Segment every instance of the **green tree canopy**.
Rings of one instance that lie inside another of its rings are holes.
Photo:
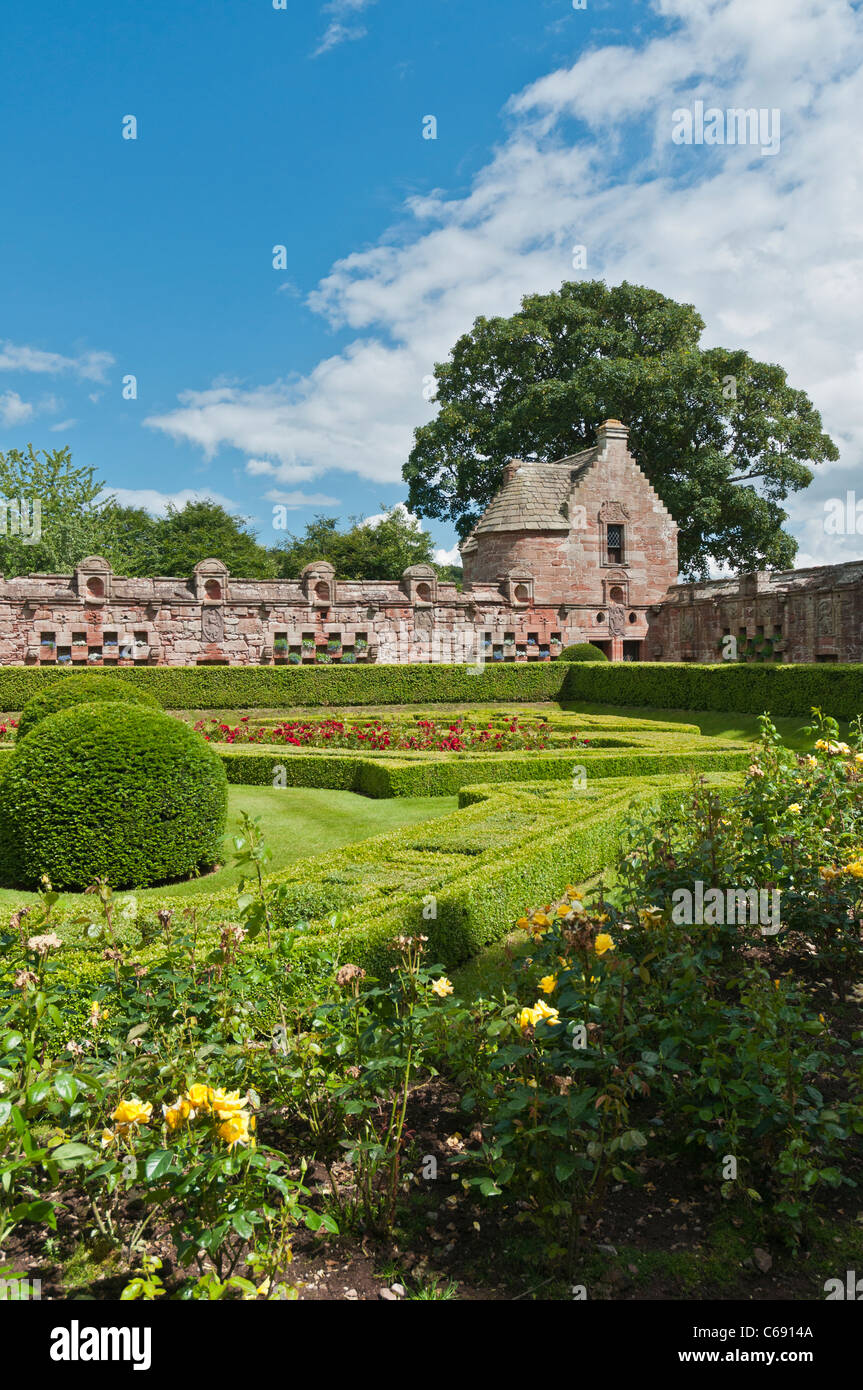
[[[685,576],[705,577],[712,562],[739,570],[789,567],[798,544],[782,527],[787,518],[781,501],[812,482],[812,466],[839,456],[807,394],[790,386],[781,366],[756,361],[741,349],[700,347],[704,322],[691,304],[682,304],[642,286],[582,281],[564,283],[558,292],[524,297],[520,311],[509,318],[477,319],[471,331],[459,338],[447,362],[436,365],[438,416],[415,431],[415,443],[403,472],[409,486],[408,505],[421,516],[452,519],[461,537],[466,536],[499,487],[502,466],[510,457],[555,459],[589,448],[603,419],[617,417],[630,427],[630,446],[638,462],[679,525],[680,569]]]
[[[181,510],[169,505],[166,517],[157,522],[155,568],[145,572],[188,576],[199,561],[211,557],[222,560],[232,575],[245,578],[266,578],[276,576],[276,566],[270,553],[260,545],[244,519],[233,516],[220,505],[209,501],[188,501]]]
[[[73,466],[68,448],[48,452],[37,450],[30,443],[25,451],[15,449],[0,453],[0,497],[6,505],[4,531],[0,536],[0,570],[7,578],[31,572],[66,573],[89,554],[97,552],[101,534],[102,509],[97,500],[103,489],[92,468]]]
[[[104,498],[104,485],[90,468],[73,466],[69,448],[49,452],[36,450],[31,443],[25,451],[14,449],[0,455],[0,497],[7,503],[5,534],[0,531],[0,571],[7,577],[36,572],[69,573],[86,556],[97,553],[107,559],[117,573],[138,576],[163,574],[190,575],[198,561],[212,556],[223,560],[236,577],[262,578],[276,576],[276,564],[271,554],[259,544],[244,519],[232,516],[220,505],[209,501],[189,502],[181,509],[170,506],[166,517],[156,518],[142,508],[118,506],[112,497]],[[38,500],[41,518],[37,537],[32,504]],[[9,503],[14,503],[25,524],[13,523]]]
[[[398,580],[409,566],[419,563],[432,563],[433,545],[430,535],[418,527],[402,506],[397,506],[385,511],[383,517],[372,524],[357,517],[349,518],[349,529],[339,532],[337,518],[319,516],[307,525],[303,536],[288,535],[282,547],[275,550],[281,578],[297,578],[306,564],[316,560],[326,560],[333,565],[339,577],[347,579]]]

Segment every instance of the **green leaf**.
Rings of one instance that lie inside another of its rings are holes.
[[[54,1079],[54,1086],[57,1093],[60,1098],[70,1104],[75,1100],[78,1094],[78,1083],[73,1075],[66,1073],[59,1073]]]
[[[97,1151],[85,1143],[64,1143],[51,1151],[51,1158],[58,1163],[60,1167],[64,1169],[71,1168],[98,1157]]]
[[[144,1176],[147,1181],[154,1181],[162,1177],[173,1167],[174,1153],[170,1150],[159,1149],[154,1151],[147,1156],[144,1162]]]

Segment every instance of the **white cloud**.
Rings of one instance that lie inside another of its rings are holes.
[[[332,0],[323,6],[321,11],[332,16],[324,33],[312,56],[318,57],[345,42],[358,40],[366,37],[367,31],[364,25],[351,22],[352,17],[376,2],[376,0]]]
[[[409,511],[404,503],[397,503],[393,509],[401,513],[404,520],[408,522],[413,529],[418,531],[422,529],[422,523],[420,518]],[[391,512],[386,511],[363,518],[361,525],[375,527],[388,518]]]
[[[74,418],[72,418],[53,424],[48,428],[53,432],[64,432],[73,428],[78,424],[78,420]]]
[[[402,225],[385,231],[377,245],[339,260],[309,300],[334,326],[353,330],[354,342],[297,381],[184,392],[178,408],[147,423],[199,446],[210,456],[226,445],[252,454],[246,469],[293,485],[337,468],[376,482],[398,482],[415,427],[433,413],[422,394],[424,381],[477,315],[512,314],[523,293],[547,291],[578,275],[646,284],[697,307],[707,322],[706,342],[745,347],[757,357],[784,364],[792,384],[808,391],[842,451],[842,462],[819,470],[817,484],[793,501],[794,525],[812,554],[858,554],[860,538],[809,539],[821,525],[823,505],[859,467],[863,445],[863,360],[858,351],[863,313],[863,182],[856,173],[856,141],[863,98],[863,13],[843,0],[655,0],[652,9],[675,25],[666,36],[586,50],[571,66],[545,76],[514,96],[507,106],[508,132],[463,197],[438,192],[406,201]],[[697,99],[720,106],[781,109],[782,150],[772,159],[747,146],[681,147],[671,143],[672,111]],[[588,249],[587,271],[572,271],[572,248],[579,243]]]
[[[18,393],[13,391],[8,391],[0,395],[0,422],[5,425],[13,426],[24,422],[33,416],[34,410],[32,403],[24,401]]]
[[[181,510],[187,502],[207,501],[218,503],[234,515],[240,510],[235,503],[221,494],[205,489],[200,490],[184,489],[174,493],[166,493],[153,489],[138,489],[114,488],[107,486],[100,494],[98,499],[101,503],[113,497],[119,506],[141,508],[158,517],[166,516],[169,504]]]
[[[0,341],[0,370],[54,375],[71,374],[81,379],[95,381],[104,381],[109,367],[114,363],[114,357],[109,352],[87,351],[74,358],[6,341]]]
[[[438,565],[453,565],[461,567],[462,563],[461,553],[456,545],[450,550],[441,548],[437,548],[434,553],[434,563]]]

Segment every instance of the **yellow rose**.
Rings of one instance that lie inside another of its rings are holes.
[[[170,1106],[163,1105],[163,1116],[169,1130],[174,1131],[180,1127],[184,1120],[188,1118],[191,1112],[191,1108],[185,1097],[180,1097]]]
[[[196,1083],[189,1088],[185,1095],[186,1099],[193,1111],[207,1111],[210,1109],[212,1094],[212,1089],[200,1083]]]
[[[120,1125],[126,1125],[148,1123],[153,1108],[152,1103],[144,1103],[136,1098],[121,1102],[113,1113],[112,1119]]]
[[[597,954],[601,956],[610,950],[615,950],[615,945],[611,936],[607,933],[601,933],[596,936],[594,944],[594,948]]]
[[[793,815],[797,815],[801,814],[801,806],[796,802],[791,804],[787,807],[789,813]]]
[[[216,1118],[223,1120],[230,1119],[244,1110],[246,1103],[245,1098],[241,1098],[238,1092],[227,1093],[223,1090],[217,1089],[212,1094],[212,1109]]]
[[[442,999],[452,994],[455,989],[449,979],[445,977],[441,977],[432,983],[431,988],[433,993]]]
[[[564,918],[568,916],[571,910],[570,905],[563,903],[557,907],[557,918]]]
[[[546,916],[545,912],[537,911],[533,916],[532,921],[535,926],[546,928],[551,925],[549,918]]]
[[[228,1144],[230,1150],[237,1144],[246,1146],[251,1142],[250,1127],[250,1117],[246,1112],[241,1111],[221,1124],[217,1131],[219,1137]]]
[[[555,1008],[549,1007],[544,1000],[538,1000],[534,1007],[533,1012],[536,1017],[536,1021],[542,1021],[549,1026],[554,1026],[560,1022],[559,1011]]]
[[[523,930],[529,930],[531,924],[528,918],[524,917],[520,917],[517,921],[517,927]]]
[[[540,989],[546,994],[551,994],[555,989],[557,985],[557,977],[554,975],[546,975],[539,982]]]
[[[539,1016],[534,1009],[528,1008],[523,1008],[520,1012],[518,1022],[522,1032],[536,1025]]]

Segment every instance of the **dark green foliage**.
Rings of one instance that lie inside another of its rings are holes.
[[[863,711],[863,664],[817,664],[797,665],[729,663],[706,665],[692,663],[620,662],[598,669],[586,663],[568,667],[563,697],[568,701],[603,702],[619,706],[645,706],[668,709],[711,710],[808,717],[813,707],[830,708],[839,719],[852,720]]]
[[[339,532],[337,518],[319,516],[307,525],[304,536],[288,535],[282,545],[271,552],[278,564],[280,577],[298,578],[307,563],[324,560],[331,563],[340,579],[398,581],[408,567],[421,563],[432,564],[434,548],[431,536],[417,526],[400,505],[385,511],[381,520],[372,526],[356,517],[351,517],[349,529]]]
[[[818,412],[804,392],[790,385],[781,365],[757,361],[740,348],[701,347],[704,322],[693,306],[675,301],[645,286],[581,280],[565,282],[557,292],[524,296],[520,309],[509,318],[479,318],[454,346],[447,361],[435,364],[437,416],[415,430],[415,444],[402,473],[409,485],[408,507],[425,518],[440,517],[453,521],[461,537],[466,536],[500,485],[500,470],[509,457],[559,459],[593,446],[597,428],[606,417],[618,418],[630,427],[630,444],[637,461],[679,525],[680,570],[686,575],[706,577],[713,561],[737,570],[790,567],[798,544],[782,527],[787,518],[783,500],[812,482],[812,466],[838,457],[837,447],[824,432]]]
[[[118,703],[96,702],[63,710],[45,719],[16,745],[0,784],[0,839],[3,875],[10,886],[35,887],[44,873],[56,889],[84,889],[100,877],[116,888],[142,887],[186,877],[217,862],[221,856],[227,809],[227,781],[221,761],[211,747],[188,726],[155,710]]]
[[[850,720],[863,710],[863,664],[764,665],[639,662],[566,663],[554,662],[488,664],[481,673],[466,665],[395,665],[307,667],[155,667],[119,668],[111,677],[156,696],[165,709],[284,709],[399,704],[530,702],[557,700],[650,707],[660,709],[714,710],[808,717],[813,705],[832,709],[838,718]],[[77,677],[63,675],[55,668],[7,667],[0,669],[0,710],[19,710],[48,684]]]
[[[111,676],[87,673],[74,675],[62,680],[56,680],[45,690],[35,695],[25,706],[21,715],[17,737],[21,739],[47,717],[59,711],[79,704],[100,701],[131,703],[157,708],[161,707],[157,697],[149,691],[137,687]]]
[[[607,662],[608,658],[602,649],[589,642],[575,644],[568,646],[562,650],[557,659],[566,662],[582,662],[586,661],[601,662]]]

